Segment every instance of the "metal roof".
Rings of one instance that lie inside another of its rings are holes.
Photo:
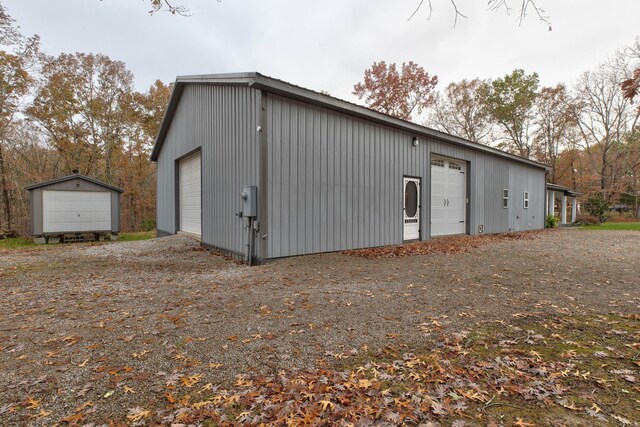
[[[577,196],[582,194],[568,187],[550,183],[546,183],[546,187],[548,190],[559,191],[566,193],[569,195],[573,196]]]
[[[242,85],[323,107],[346,114],[409,132],[419,136],[423,136],[432,138],[522,163],[549,170],[549,166],[509,153],[484,145],[479,144],[423,126],[387,115],[371,109],[324,94],[300,87],[287,82],[263,75],[257,72],[242,73],[177,76],[171,97],[163,118],[161,125],[151,156],[151,160],[156,161],[169,128],[174,113],[185,85],[190,84]]]
[[[80,174],[74,174],[66,176],[34,184],[25,187],[25,190],[29,191],[38,188],[44,187],[49,185],[63,182],[75,179],[80,179],[106,188],[112,190],[122,193],[124,190],[118,187],[113,186],[93,178]]]

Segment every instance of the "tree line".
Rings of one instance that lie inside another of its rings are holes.
[[[76,170],[80,173],[126,189],[121,198],[121,222],[123,232],[155,228],[155,165],[148,159],[172,87],[158,80],[145,92],[134,91],[134,77],[123,62],[114,60],[102,54],[76,53],[51,56],[42,51],[39,36],[24,36],[16,23],[0,4],[0,188],[0,229],[28,235],[29,205],[24,187],[29,184],[69,174]]]
[[[414,121],[473,142],[493,146],[528,159],[532,159],[553,167],[547,180],[583,192],[588,200],[597,199],[607,204],[617,202],[635,206],[639,218],[640,174],[640,108],[634,102],[640,86],[640,37],[634,43],[617,51],[594,69],[582,73],[571,86],[563,83],[548,87],[542,86],[537,73],[517,69],[502,77],[494,79],[467,79],[449,84],[441,90],[436,89],[438,79],[413,62],[404,63],[400,66],[394,63],[376,62],[364,74],[363,81],[355,85],[353,93],[369,107],[401,119]]]

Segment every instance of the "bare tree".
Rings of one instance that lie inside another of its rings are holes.
[[[148,13],[152,15],[157,12],[162,11],[166,11],[170,13],[175,15],[186,16],[190,16],[191,14],[190,10],[184,6],[177,4],[173,1],[165,0],[150,0],[151,5],[152,9]]]
[[[57,176],[59,164],[59,155],[47,145],[44,135],[37,128],[27,121],[20,121],[6,130],[4,137],[5,146],[4,151],[4,160],[8,166],[4,177],[8,185],[15,190],[20,190],[27,185]],[[27,191],[12,191],[9,198],[13,217],[11,229],[21,235],[27,235],[29,231],[29,203]]]
[[[531,13],[537,16],[540,21],[548,26],[550,32],[552,28],[550,21],[550,17],[543,8],[538,5],[534,0],[519,0],[515,1],[507,0],[488,0],[487,5],[487,10],[495,12],[503,11],[510,15],[513,11],[513,3],[517,3],[517,19],[518,25],[521,25],[528,15]],[[456,26],[459,18],[467,18],[468,16],[464,14],[459,6],[457,0],[449,0],[451,6],[454,12],[454,27]],[[420,0],[417,6],[408,19],[411,20],[425,5],[425,0]],[[427,0],[426,5],[428,8],[428,19],[431,19],[433,12],[433,0]]]
[[[494,125],[487,107],[483,99],[483,93],[488,90],[489,82],[477,79],[472,80],[463,80],[458,83],[451,83],[437,96],[430,115],[430,124],[437,129],[477,143],[489,143],[485,139],[490,135]]]
[[[557,162],[560,153],[568,147],[568,142],[575,127],[575,122],[565,85],[560,84],[554,87],[543,87],[539,92],[535,104],[536,113],[534,121],[536,126],[534,137],[535,143],[535,155],[538,160],[549,165],[553,168],[551,174],[551,182],[556,182]]]
[[[637,129],[640,112],[631,106],[630,100],[624,97],[620,89],[621,83],[625,76],[630,74],[630,65],[628,59],[619,52],[615,57],[600,65],[596,70],[584,73],[579,80],[575,88],[573,113],[580,135],[578,143],[587,153],[592,167],[597,173],[600,179],[600,188],[606,197],[610,197],[616,190],[616,185],[624,172],[617,167],[621,162],[620,157],[623,153],[624,139],[627,134]]]

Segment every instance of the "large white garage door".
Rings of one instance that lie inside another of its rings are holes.
[[[201,236],[201,155],[198,153],[184,159],[179,162],[179,198],[180,230]]]
[[[466,164],[461,161],[437,157],[433,157],[431,163],[431,236],[462,234],[466,233]]]
[[[70,232],[105,231],[111,231],[111,192],[65,191],[54,191],[46,190],[42,192],[43,204],[43,233]]]

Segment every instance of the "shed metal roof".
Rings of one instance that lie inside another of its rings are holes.
[[[490,147],[476,143],[423,126],[387,115],[371,109],[324,94],[300,87],[284,81],[263,75],[257,72],[242,73],[197,75],[178,76],[167,108],[151,155],[151,160],[156,161],[165,139],[185,84],[239,85],[246,86],[323,107],[357,117],[413,133],[417,136],[423,136],[450,143],[522,163],[548,170],[552,169],[547,165]]]
[[[547,183],[546,186],[547,190],[551,190],[561,192],[563,192],[571,196],[578,196],[583,194],[568,187],[550,183]]]
[[[66,176],[34,184],[25,187],[25,190],[29,191],[38,188],[44,187],[49,185],[63,182],[75,179],[80,179],[106,188],[112,190],[122,193],[124,190],[118,187],[111,185],[90,177],[80,174],[74,174]]]

